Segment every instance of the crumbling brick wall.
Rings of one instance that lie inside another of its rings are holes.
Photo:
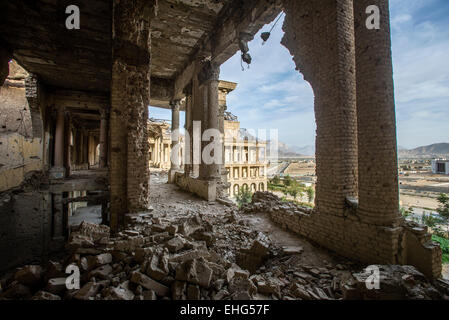
[[[287,228],[347,257],[369,263],[403,263],[412,262],[429,276],[438,276],[441,272],[441,253],[438,247],[423,238],[412,245],[412,237],[399,213],[397,174],[396,128],[394,104],[388,0],[340,0],[306,1],[284,0],[285,19],[284,26],[285,35],[282,42],[290,51],[298,69],[311,84],[315,95],[315,111],[317,126],[316,151],[317,175],[315,211],[305,214],[276,209],[269,211],[273,219]],[[369,30],[365,27],[366,7],[374,3],[381,9],[381,30]],[[424,253],[418,257],[407,248],[407,237],[409,246],[420,247]]]
[[[111,96],[110,135],[111,146],[110,151],[111,217],[111,228],[116,231],[124,222],[123,217],[126,212],[134,212],[148,208],[149,194],[149,163],[148,130],[147,126],[150,91],[150,31],[149,24],[152,13],[153,5],[151,1],[114,1],[113,36],[113,56]]]
[[[0,90],[0,191],[2,191],[19,186],[28,172],[42,169],[43,164],[42,159],[42,145],[40,139],[33,139],[32,113],[26,95],[26,80],[30,75],[16,62],[12,60],[9,64],[9,74]]]
[[[252,204],[245,207],[241,210],[248,213],[252,212],[257,213],[264,212],[268,213],[273,221],[280,225],[285,229],[305,237],[343,256],[369,264],[412,264],[429,277],[439,277],[441,273],[441,251],[438,245],[431,242],[426,229],[421,226],[412,225],[408,222],[403,221],[399,227],[385,227],[377,226],[360,221],[356,214],[346,211],[344,216],[335,216],[300,207],[292,203],[282,201],[276,196],[268,192],[262,193],[258,192],[253,197]]]
[[[328,0],[320,1],[304,1],[286,0],[284,4],[286,16],[283,28],[285,32],[282,44],[288,48],[299,71],[304,75],[304,79],[310,83],[313,89],[315,97],[315,114],[317,126],[316,147],[316,207],[321,211],[336,215],[342,214],[346,197],[355,197],[357,193],[357,124],[355,98],[355,66],[353,21],[351,0],[339,1]]]

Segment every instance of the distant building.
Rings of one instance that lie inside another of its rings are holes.
[[[267,191],[267,168],[266,151],[267,143],[254,138],[243,137],[240,133],[240,123],[235,118],[225,118],[224,124],[225,132],[224,149],[225,147],[225,165],[227,173],[227,181],[230,185],[228,192],[228,196],[235,197],[239,192],[240,188],[247,189],[252,192],[261,191]]]
[[[436,159],[438,160],[432,160],[432,172],[436,174],[444,174],[449,175],[449,160],[440,160]]]
[[[170,156],[171,154],[171,126],[167,121],[161,120],[150,119],[148,123],[149,133],[149,163],[151,168],[157,168],[165,170],[169,170],[171,166]],[[181,147],[179,151],[180,153],[179,155],[182,162],[183,136],[180,136]]]

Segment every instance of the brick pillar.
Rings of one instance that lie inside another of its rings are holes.
[[[352,0],[299,1],[295,0],[284,0],[284,7],[286,16],[283,28],[285,32],[282,44],[287,47],[292,55],[298,70],[304,75],[304,79],[310,83],[313,89],[315,97],[315,113],[317,126],[316,147],[316,173],[317,177],[316,192],[316,210],[320,212],[335,215],[343,215],[346,197],[357,197],[357,128],[355,82],[355,61],[354,28]]]
[[[106,168],[107,166],[108,143],[108,114],[106,110],[101,108],[100,112],[101,116],[100,125],[100,139],[99,143],[100,145],[99,164],[100,168]]]
[[[398,169],[394,91],[392,63],[388,0],[358,0],[354,2],[355,24],[357,96],[358,127],[359,213],[367,222],[378,225],[392,225],[400,218],[399,207]],[[365,12],[368,5],[377,5],[380,10],[380,30],[368,30],[365,22],[368,16]]]
[[[111,226],[113,231],[117,231],[124,226],[124,215],[128,212],[135,212],[148,209],[149,202],[149,191],[148,132],[147,128],[150,91],[150,23],[153,13],[154,1],[140,0],[124,0],[113,2],[113,47],[111,93],[110,134],[110,193],[111,199],[110,206]]]

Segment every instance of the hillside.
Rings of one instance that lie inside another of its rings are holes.
[[[449,157],[449,143],[438,143],[430,145],[418,147],[413,149],[399,149],[399,158],[428,158]]]

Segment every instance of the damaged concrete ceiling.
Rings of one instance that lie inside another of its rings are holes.
[[[73,4],[71,0],[17,0],[0,2],[0,41],[14,51],[14,58],[28,71],[38,75],[45,85],[66,89],[103,92],[107,93],[110,89],[111,69],[111,30],[112,2],[108,0],[83,0],[77,1],[81,14],[81,30],[69,30],[65,28],[66,6]],[[281,10],[278,0],[256,0],[252,1],[234,0],[158,0],[157,18],[152,20],[152,54],[151,61],[152,83],[151,89],[152,105],[168,107],[168,101],[174,97],[179,98],[184,88],[190,81],[193,62],[208,48],[209,55],[216,56],[221,55],[220,63],[232,56],[238,49],[237,43],[238,32],[247,32],[253,35],[266,23],[270,22]],[[214,53],[211,47],[212,42],[221,51]]]

